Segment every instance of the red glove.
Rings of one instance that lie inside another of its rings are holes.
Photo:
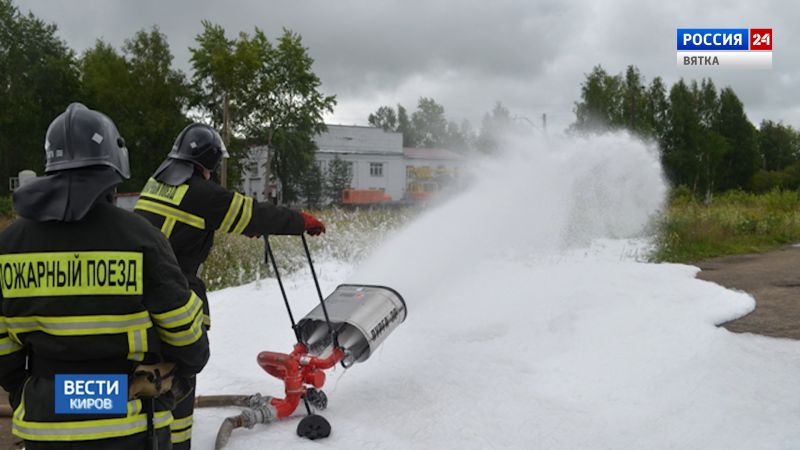
[[[313,236],[317,236],[326,231],[325,225],[319,220],[315,217],[310,214],[301,211],[300,213],[303,217],[304,221],[304,229],[309,235]]]

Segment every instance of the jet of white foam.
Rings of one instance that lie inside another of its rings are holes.
[[[391,238],[362,263],[351,278],[355,282],[381,282],[409,295],[432,289],[477,268],[483,262],[497,256],[525,258],[562,253],[569,248],[587,244],[596,238],[623,238],[640,236],[663,204],[667,189],[656,148],[624,133],[588,137],[546,136],[508,139],[501,153],[474,161],[468,171],[473,180],[466,190],[439,206],[425,213]]]

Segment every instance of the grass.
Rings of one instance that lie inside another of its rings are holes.
[[[363,258],[372,250],[381,236],[385,236],[408,221],[416,211],[412,209],[366,209],[350,210],[332,208],[312,212],[326,224],[327,232],[322,236],[308,238],[309,246],[315,261],[334,259],[339,261],[354,262]],[[272,269],[264,263],[264,239],[253,239],[242,236],[218,233],[211,253],[203,268],[202,275],[210,291],[243,284],[272,275]],[[274,236],[269,239],[282,274],[294,271],[307,264],[301,241],[298,236]]]
[[[7,196],[0,196],[0,217],[8,217],[12,216],[13,210],[13,201],[11,195]]]
[[[800,194],[796,191],[785,191],[776,190],[763,194],[753,194],[735,191],[718,195],[709,206],[688,195],[677,195],[671,200],[669,208],[659,226],[656,249],[653,257],[654,261],[677,262],[693,262],[717,256],[767,251],[792,243],[800,242]]]

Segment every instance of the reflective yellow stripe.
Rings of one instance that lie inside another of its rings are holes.
[[[152,314],[152,317],[158,326],[165,328],[173,328],[182,326],[193,322],[196,316],[202,309],[202,300],[192,291],[188,300],[183,306],[163,313],[156,314]]]
[[[170,218],[196,228],[203,230],[205,229],[205,220],[201,217],[191,214],[176,208],[140,198],[135,205],[135,209],[146,211],[169,218]]]
[[[0,255],[0,286],[4,298],[11,298],[96,295],[141,295],[143,291],[143,253],[135,252],[82,251],[77,252],[25,253]]]
[[[167,237],[170,237],[174,228],[176,222],[175,218],[167,217],[162,225],[161,230],[163,234]]]
[[[244,204],[243,204],[241,216],[237,224],[231,233],[240,234],[244,231],[245,227],[249,224],[252,216],[253,210],[253,199],[249,196],[244,198]]]
[[[0,356],[8,355],[16,352],[22,349],[23,347],[9,337],[5,337],[0,340]]]
[[[189,187],[185,184],[177,186],[172,186],[158,181],[150,177],[140,194],[141,197],[149,197],[175,205],[179,205],[186,194]]]
[[[218,229],[224,232],[229,232],[233,224],[234,220],[238,214],[244,199],[244,196],[238,193],[234,193],[233,199],[232,199],[228,210],[222,222]]]
[[[152,325],[147,310],[138,313],[122,315],[72,316],[57,317],[31,316],[7,318],[6,322],[12,335],[35,331],[41,331],[51,335],[68,336],[91,335],[125,333],[135,330],[145,330]]]
[[[148,350],[147,334],[146,330],[134,330],[128,332],[128,338],[129,350],[128,359],[135,361],[143,361]]]
[[[204,315],[203,322],[203,323],[206,327],[210,327],[211,323],[211,320],[210,315]]]
[[[195,319],[190,328],[186,330],[176,332],[172,332],[159,327],[157,330],[162,340],[167,344],[178,347],[191,345],[196,342],[201,338],[203,331],[202,326],[203,318],[202,314],[198,314]]]
[[[128,416],[134,416],[139,414],[142,413],[143,408],[142,405],[142,401],[138,399],[131,401],[128,402]]]
[[[12,429],[13,434],[26,440],[37,441],[72,441],[95,440],[127,436],[147,431],[147,415],[142,413],[122,418],[66,422],[31,422],[14,419]],[[171,411],[159,411],[154,414],[153,422],[156,429],[164,428],[170,425],[172,421]],[[129,411],[132,409],[129,401]]]
[[[22,393],[19,405],[15,410],[13,414],[12,421],[22,420],[24,418],[25,408],[24,410],[25,400],[25,392],[28,382],[32,379],[29,376],[25,381],[22,387]]]
[[[191,439],[192,430],[191,427],[189,429],[177,432],[171,432],[171,440],[172,444],[176,444],[180,443],[185,442]]]
[[[193,419],[192,415],[182,418],[174,419],[171,425],[171,430],[180,430],[192,426]]]

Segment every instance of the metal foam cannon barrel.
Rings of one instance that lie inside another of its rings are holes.
[[[331,331],[336,334],[339,347],[343,349],[346,355],[342,362],[345,367],[366,360],[395,328],[406,319],[407,313],[405,302],[401,295],[391,288],[382,286],[345,284],[339,286],[324,301],[332,327],[330,331],[320,304],[304,317],[297,324],[301,340],[312,353],[320,353],[330,345],[332,340]]]

